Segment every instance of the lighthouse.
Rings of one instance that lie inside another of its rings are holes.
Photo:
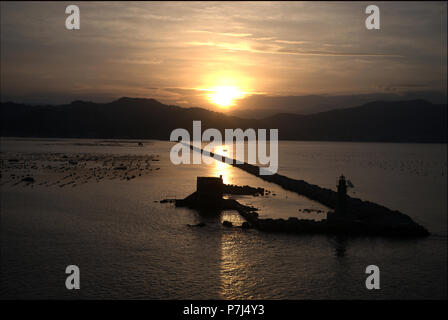
[[[336,212],[338,215],[345,216],[347,213],[347,182],[343,174],[339,178],[337,186],[338,193],[337,195],[337,199]]]

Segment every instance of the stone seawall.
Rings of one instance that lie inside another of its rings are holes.
[[[325,220],[322,224],[330,224],[330,227],[319,224],[317,229],[322,230],[350,230],[356,233],[393,234],[411,236],[428,236],[429,232],[422,226],[413,221],[408,215],[396,210],[391,210],[381,205],[371,202],[347,196],[347,214],[355,219],[351,221],[346,221],[343,223],[335,221]],[[337,202],[337,192],[308,183],[303,180],[297,180],[279,174],[267,175],[259,175],[260,167],[246,163],[239,164],[233,159],[222,156],[216,155],[216,160],[224,162],[245,171],[266,181],[277,184],[284,189],[297,193],[335,210]],[[282,219],[276,219],[280,221],[268,223],[265,227],[263,223],[259,228],[280,229],[284,229]],[[193,151],[206,153],[201,149],[188,145]],[[294,220],[288,224],[300,226],[303,224],[297,224]],[[210,153],[211,158],[216,154]],[[330,217],[335,214],[329,213]]]

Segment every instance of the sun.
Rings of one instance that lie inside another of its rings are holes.
[[[210,101],[222,108],[227,108],[231,106],[235,103],[235,100],[240,99],[244,97],[245,93],[236,87],[234,86],[218,86],[207,90],[210,92],[207,95]]]

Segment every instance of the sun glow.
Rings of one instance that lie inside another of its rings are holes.
[[[210,101],[222,108],[227,108],[233,105],[237,99],[240,99],[244,97],[245,93],[238,88],[234,86],[218,86],[207,90],[211,92],[209,92],[207,95]]]
[[[234,183],[234,179],[233,175],[232,166],[224,162],[218,160],[214,160],[214,165],[210,167],[210,175],[217,177],[222,176],[224,184]],[[232,157],[232,153],[230,147],[226,145],[222,145],[213,147],[213,151],[215,154],[227,157]]]

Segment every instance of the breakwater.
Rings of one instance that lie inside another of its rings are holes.
[[[347,215],[351,217],[350,220],[341,221],[334,212],[328,213],[328,218],[320,223],[318,222],[307,222],[312,228],[304,228],[325,232],[332,230],[339,231],[346,233],[360,233],[405,236],[425,236],[429,235],[429,231],[425,228],[412,220],[409,216],[397,210],[393,210],[375,203],[347,196],[346,203],[346,209]],[[338,202],[338,193],[330,189],[323,188],[317,185],[311,184],[303,180],[297,180],[279,174],[267,175],[259,175],[260,169],[258,166],[246,163],[237,163],[234,159],[208,152],[188,144],[191,150],[205,154],[208,154],[215,159],[229,164],[264,180],[281,186],[283,189],[291,191],[320,203],[335,210]],[[272,219],[266,223],[256,224],[261,220],[252,216],[245,216],[248,220],[260,229],[281,230],[300,230],[303,225],[303,221],[291,219],[287,220],[279,219]],[[286,225],[284,221],[290,221]],[[246,215],[243,211],[242,216]]]

